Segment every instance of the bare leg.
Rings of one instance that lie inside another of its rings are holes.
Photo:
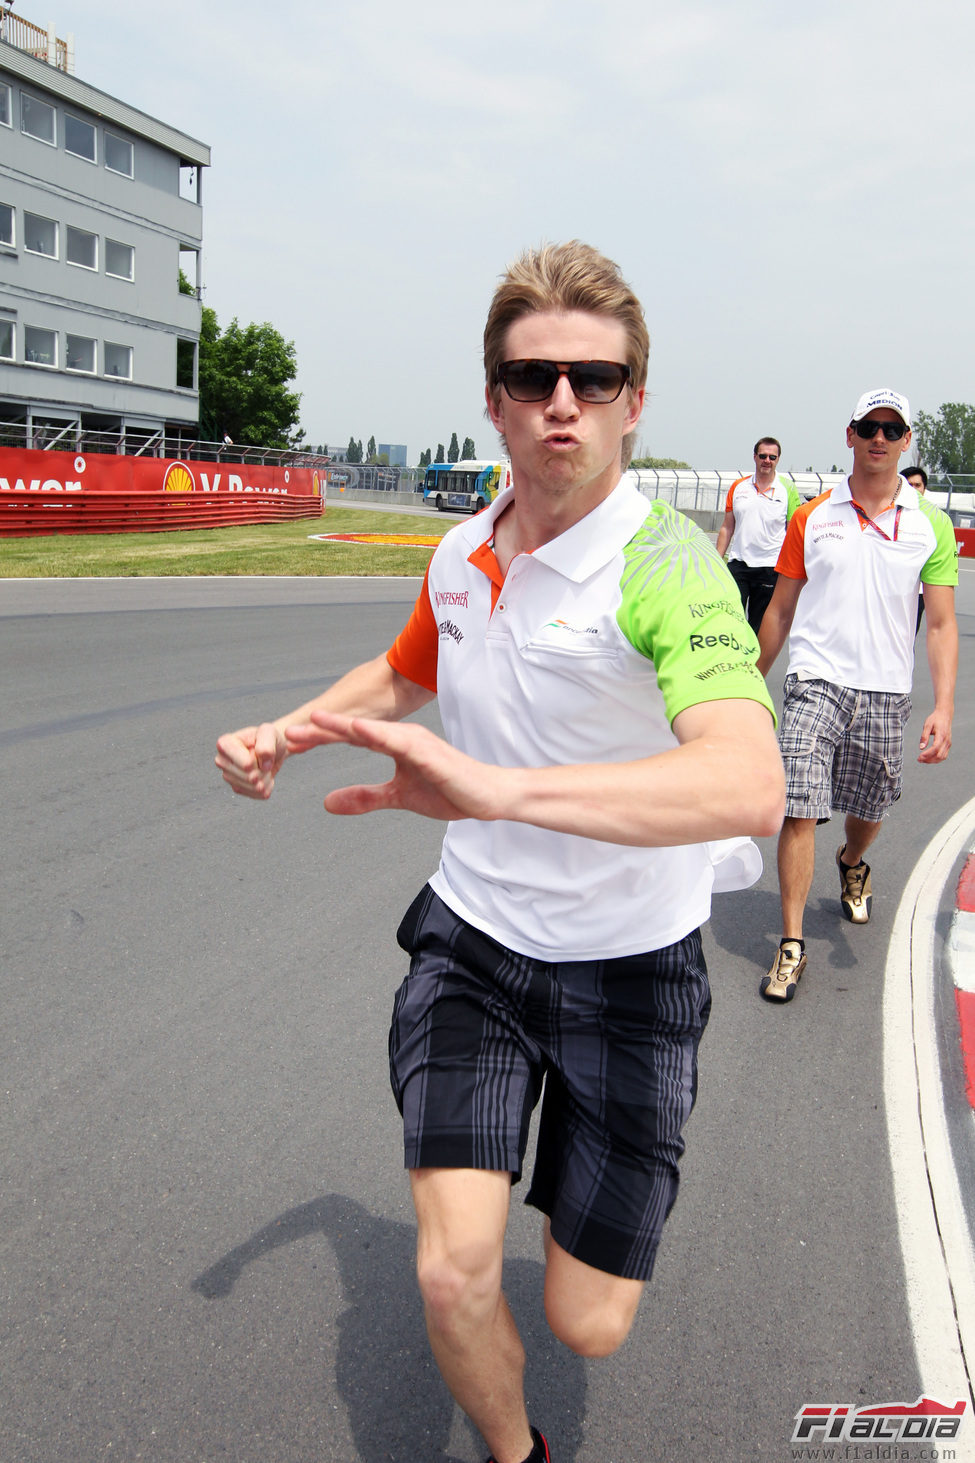
[[[786,816],[778,840],[777,859],[783,922],[783,938],[802,939],[804,911],[813,879],[815,863],[815,840],[816,820],[791,817]]]
[[[846,843],[843,853],[843,861],[850,866],[855,866],[863,860],[864,854],[881,831],[882,823],[863,820],[849,813],[845,820],[845,829]]]
[[[449,1391],[481,1433],[497,1463],[521,1463],[531,1452],[533,1444],[523,1393],[524,1350],[501,1287],[503,1241],[510,1199],[510,1174],[467,1170],[424,1169],[411,1171],[413,1198],[418,1220],[418,1278],[425,1305],[427,1331],[435,1359]]]
[[[545,1302],[547,1319],[554,1334],[577,1354],[588,1357],[607,1356],[617,1349],[629,1334],[644,1288],[644,1282],[620,1277],[598,1270],[568,1254],[552,1237],[546,1219],[545,1230],[546,1267]]]

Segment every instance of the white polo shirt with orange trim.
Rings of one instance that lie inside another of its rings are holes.
[[[678,745],[670,725],[679,712],[702,701],[748,698],[773,708],[757,668],[757,643],[742,614],[739,593],[709,541],[686,519],[623,482],[594,511],[555,540],[513,560],[503,581],[493,550],[493,524],[513,497],[510,489],[474,519],[449,531],[435,552],[410,622],[387,655],[392,668],[437,693],[445,734],[452,745],[489,764],[523,767],[637,760]],[[448,824],[440,866],[430,884],[456,914],[513,950],[544,960],[599,959],[662,948],[692,931],[709,915],[713,870],[708,845],[638,849],[516,823],[467,819]]]
[[[909,693],[913,678],[915,632],[919,583],[957,585],[958,576],[956,546],[951,521],[903,479],[895,501],[873,521],[856,508],[848,477],[843,483],[801,506],[792,518],[776,567],[780,575],[805,582],[798,601],[789,639],[789,672],[858,690]]]
[[[727,560],[738,559],[750,567],[774,567],[783,542],[787,524],[800,504],[800,498],[794,484],[777,475],[768,490],[758,489],[754,474],[733,484],[727,496],[726,511],[735,514],[735,527],[726,552]]]

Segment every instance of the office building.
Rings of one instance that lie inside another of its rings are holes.
[[[202,170],[210,163],[210,149],[177,128],[83,82],[73,72],[72,45],[4,9],[0,21],[0,439],[10,444],[95,450],[174,450],[198,435],[198,356],[201,316]]]

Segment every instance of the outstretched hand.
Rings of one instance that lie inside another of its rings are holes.
[[[415,723],[388,722],[315,711],[307,724],[287,727],[288,744],[296,750],[323,743],[340,741],[384,754],[396,763],[392,777],[383,784],[351,786],[333,791],[324,800],[325,809],[333,814],[351,815],[386,809],[408,810],[439,821],[471,817],[489,820],[503,816],[500,803],[507,770],[484,764],[464,754],[427,729]]]

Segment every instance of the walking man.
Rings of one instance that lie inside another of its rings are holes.
[[[779,579],[760,632],[760,669],[767,674],[788,636],[789,653],[780,736],[787,786],[786,815],[778,842],[778,869],[784,933],[774,963],[759,987],[766,1000],[791,1001],[807,963],[803,938],[803,915],[814,873],[816,826],[835,811],[845,813],[845,840],[836,853],[842,915],[857,925],[869,921],[872,893],[871,870],[864,857],[901,790],[904,728],[911,710],[916,608],[920,580],[927,610],[926,648],[935,702],[923,724],[918,761],[926,765],[945,761],[950,748],[958,648],[954,603],[957,562],[951,522],[900,476],[897,462],[911,442],[909,403],[904,396],[886,388],[865,393],[856,404],[846,435],[854,466],[846,482],[803,505],[792,518],[778,563]]]
[[[901,474],[904,478],[922,497],[927,492],[928,479],[926,471],[921,465],[917,464],[910,467],[902,469]],[[915,636],[919,632],[924,613],[924,601],[923,594],[920,594],[918,600]]]
[[[397,936],[412,964],[395,998],[390,1043],[391,1084],[404,1121],[405,1156],[418,1223],[418,1275],[432,1351],[451,1393],[484,1436],[494,1463],[547,1463],[549,1446],[525,1414],[523,1347],[500,1285],[510,1190],[521,1174],[531,1112],[543,1093],[537,1153],[527,1201],[543,1212],[547,1320],[563,1343],[587,1357],[609,1354],[627,1337],[676,1190],[682,1128],[696,1097],[697,1047],[710,1007],[698,926],[707,917],[714,870],[708,842],[778,829],[784,789],[767,691],[755,668],[758,647],[742,618],[732,583],[706,538],[677,514],[621,481],[643,405],[649,343],[642,309],[614,264],[579,242],[524,254],[501,278],[483,336],[488,414],[507,445],[514,483],[477,516],[449,532],[433,556],[411,619],[390,650],[354,670],[291,715],[219,738],[217,764],[236,793],[266,799],[286,758],[327,743],[348,742],[393,759],[390,781],[331,792],[325,809],[345,814],[397,808],[448,821],[439,868],[404,917]],[[437,695],[446,739],[401,719]]]
[[[716,545],[719,555],[727,557],[728,567],[738,587],[749,623],[757,635],[776,583],[775,567],[789,521],[801,502],[794,483],[776,474],[782,448],[776,438],[763,437],[754,446],[755,471],[752,476],[734,483],[728,493],[725,516],[717,537]]]

